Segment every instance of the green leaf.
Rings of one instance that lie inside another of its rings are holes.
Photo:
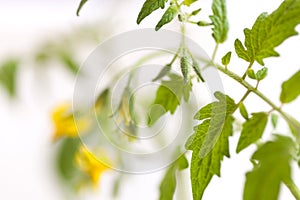
[[[182,53],[180,61],[181,72],[182,72],[184,78],[184,82],[186,85],[189,81],[190,83],[190,70],[192,66],[193,62],[192,64],[192,58],[188,55],[187,50],[186,48],[182,48]]]
[[[271,117],[271,121],[273,128],[276,128],[278,123],[278,115],[274,114],[272,114]]]
[[[194,71],[197,75],[199,79],[203,82],[205,82],[205,80],[202,75],[201,72],[199,64],[196,59],[193,58],[192,60],[193,60],[192,66],[193,66]]]
[[[217,91],[215,95],[219,101],[214,102],[205,106],[195,115],[195,119],[201,120],[206,119],[201,124],[194,127],[195,132],[188,140],[186,144],[186,148],[193,151],[191,163],[191,178],[193,195],[194,199],[201,199],[206,188],[214,175],[220,176],[221,161],[222,161],[224,156],[230,157],[229,148],[229,143],[228,138],[232,135],[233,131],[232,124],[234,120],[232,113],[236,110],[236,105],[231,98]]]
[[[179,11],[176,5],[171,5],[166,11],[163,15],[162,17],[156,26],[155,29],[157,31],[163,26],[166,24],[170,23],[177,15]]]
[[[183,81],[182,77],[176,74],[169,74],[170,79],[166,81],[162,81],[161,84],[156,93],[156,96],[154,101],[151,106],[157,106],[157,105],[162,106],[156,110],[155,107],[151,110],[150,115],[148,119],[148,125],[152,125],[153,124],[163,115],[168,112],[172,114],[174,114],[177,108],[180,104],[182,97],[186,102],[189,98],[189,94],[192,88],[192,84],[184,84]],[[162,110],[161,107],[163,108]]]
[[[263,59],[274,56],[279,56],[279,54],[273,49],[278,46],[288,38],[297,34],[295,28],[300,22],[300,0],[285,0],[274,12],[269,15],[266,13],[262,13],[256,20],[251,30],[249,29],[244,29],[245,39],[245,43],[246,51],[238,39],[236,42],[236,51],[239,57],[249,62],[257,61],[259,64],[264,65]]]
[[[252,114],[252,117],[244,123],[243,124],[242,132],[240,137],[236,151],[238,153],[253,143],[254,143],[259,139],[261,138],[266,126],[268,119],[268,114],[264,112],[258,112],[260,113],[256,113]]]
[[[60,54],[60,58],[62,62],[67,68],[69,70],[73,73],[75,74],[77,73],[79,69],[79,65],[76,62],[71,54],[71,53],[64,52]]]
[[[212,24],[212,23],[204,21],[199,21],[198,20],[197,25],[201,27],[202,26],[203,27],[207,26],[211,26]]]
[[[249,118],[248,112],[243,102],[242,101],[239,105],[239,110],[241,115],[244,119],[248,120]]]
[[[251,61],[251,58],[249,56],[242,43],[239,39],[236,39],[234,44],[236,53],[237,53],[238,57],[239,57],[249,62]]]
[[[171,69],[171,65],[167,64],[169,65],[164,66],[160,72],[158,74],[152,81],[156,81],[162,78],[167,75],[170,71]]]
[[[108,87],[107,89],[106,87],[106,89],[100,93],[96,99],[95,103],[95,107],[97,110],[101,110],[106,104],[107,106],[108,97],[110,92]]]
[[[263,80],[267,75],[268,73],[268,68],[265,67],[261,69],[256,72],[256,79],[259,81]]]
[[[292,134],[294,135],[297,140],[299,140],[300,138],[300,122],[293,117],[288,115],[285,115],[289,118],[285,118],[285,119],[288,124]]]
[[[247,70],[247,74],[249,78],[256,80],[257,79],[256,74],[253,69],[251,69],[251,68]]]
[[[282,90],[280,96],[280,101],[283,103],[289,103],[296,99],[300,94],[300,89],[299,85],[300,81],[300,69],[298,72],[294,74],[291,78],[284,82],[283,82],[282,86]]]
[[[74,161],[75,155],[80,144],[80,139],[76,138],[75,139],[71,138],[66,138],[61,145],[61,146],[57,155],[57,163],[58,171],[62,178],[68,181],[72,181],[72,180],[77,173],[79,173],[79,171],[76,167],[74,163]]]
[[[77,10],[76,15],[79,16],[79,14],[82,8],[88,1],[89,0],[81,0]]]
[[[212,28],[213,32],[213,34],[212,35],[216,42],[217,43],[223,43],[227,38],[227,36],[229,28],[227,17],[226,4],[226,0],[213,0],[212,7],[213,14],[210,18],[214,26],[214,28]]]
[[[222,60],[222,64],[225,66],[226,66],[230,63],[231,57],[232,52],[228,52],[227,54],[223,56]]]
[[[185,5],[189,6],[193,3],[197,1],[198,0],[185,0],[183,1],[184,5]]]
[[[162,181],[159,188],[160,190],[160,195],[159,200],[173,200],[174,193],[176,188],[176,171],[186,169],[188,166],[188,162],[184,155],[183,155],[176,161],[171,166],[166,172]]]
[[[153,12],[158,9],[161,8],[163,9],[165,7],[165,3],[169,0],[146,0],[142,7],[141,11],[139,13],[137,20],[137,24],[140,24],[142,20],[152,13]]]
[[[197,15],[202,9],[200,8],[198,9],[193,11],[191,14],[193,16]]]
[[[7,91],[11,97],[14,97],[16,92],[16,79],[19,63],[17,60],[13,59],[9,60],[7,60],[7,61],[3,63],[0,69],[0,83]]]
[[[256,151],[252,157],[252,159],[258,161],[258,164],[254,166],[254,169],[246,174],[246,179],[243,198],[245,200],[277,200],[280,188],[281,182],[290,179],[291,173],[290,161],[292,160],[292,155],[296,150],[293,140],[288,137],[276,135],[275,141],[271,141],[264,144]]]

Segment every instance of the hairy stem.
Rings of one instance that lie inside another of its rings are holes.
[[[273,108],[272,109],[277,111],[285,120],[296,128],[299,129],[298,125],[294,123],[294,122],[289,115],[282,110],[281,107],[277,106],[268,98],[255,87],[254,87],[246,81],[241,77],[233,72],[227,69],[226,69],[220,65],[216,64],[214,64],[214,65],[218,70],[222,72],[226,75],[238,82],[243,86],[249,91],[254,93],[269,105]],[[299,140],[299,135],[297,139]]]

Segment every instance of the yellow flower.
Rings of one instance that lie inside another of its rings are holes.
[[[87,174],[90,178],[95,187],[96,186],[97,186],[99,180],[102,173],[110,169],[109,165],[104,164],[99,160],[98,160],[96,156],[86,149],[85,147],[81,146],[75,157],[75,162],[80,170]],[[104,157],[100,158],[104,160],[107,164],[108,159]]]
[[[62,137],[68,137],[72,138],[73,137],[78,137],[78,131],[82,132],[88,129],[89,125],[89,123],[87,119],[81,119],[79,120],[75,123],[74,117],[72,112],[71,111],[71,105],[70,103],[66,103],[60,105],[54,109],[52,116],[52,118],[55,128],[53,139],[55,141]]]

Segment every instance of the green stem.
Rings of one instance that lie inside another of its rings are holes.
[[[282,116],[285,120],[290,121],[290,117],[283,111],[282,111],[280,107],[277,106],[269,99],[256,88],[254,87],[246,81],[241,77],[233,72],[217,64],[215,64],[215,66],[217,69],[238,82],[251,92],[255,93],[258,96],[268,104]]]
[[[295,198],[296,200],[300,200],[300,191],[298,187],[296,185],[290,177],[289,179],[285,180],[284,183],[288,188],[291,192]]]
[[[176,60],[180,51],[180,48],[178,48],[177,52],[176,52],[171,61],[168,65],[171,67],[172,65]]]
[[[244,79],[244,81],[247,75],[247,72],[250,68],[251,70],[251,68],[254,63],[255,62],[250,62],[249,66],[247,68],[246,72],[243,74],[242,79]]]
[[[218,51],[219,43],[218,44],[217,42],[212,55],[212,60],[211,58],[212,62],[213,63],[214,63],[217,52]]]
[[[237,105],[239,105],[244,102],[244,101],[248,96],[251,92],[251,90],[247,90],[247,91],[241,99]]]

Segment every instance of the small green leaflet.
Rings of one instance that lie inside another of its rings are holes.
[[[166,11],[163,15],[162,17],[156,26],[155,29],[157,31],[163,26],[166,24],[170,23],[177,15],[179,11],[177,6],[175,5],[171,5]]]
[[[88,1],[89,0],[81,0],[77,10],[76,15],[79,16],[79,14],[82,8]]]
[[[262,80],[267,76],[268,72],[268,68],[264,67],[263,68],[257,71],[256,74],[256,80],[261,81]]]
[[[140,24],[142,20],[152,13],[153,12],[158,9],[161,8],[163,9],[165,7],[165,3],[169,0],[146,0],[140,12],[139,13],[137,20],[137,24]]]
[[[214,102],[204,107],[195,115],[195,119],[201,120],[206,119],[201,124],[194,127],[195,132],[188,140],[186,144],[186,148],[193,151],[191,163],[191,177],[193,196],[194,199],[200,200],[202,197],[206,188],[214,175],[220,176],[221,162],[224,156],[230,157],[229,150],[229,143],[228,138],[232,135],[233,131],[232,125],[234,120],[232,113],[236,110],[236,105],[231,98],[217,91],[215,95],[219,101]]]
[[[193,66],[194,71],[197,75],[199,79],[203,82],[205,82],[205,80],[202,75],[201,72],[199,64],[195,58],[191,59],[193,60],[192,66]]]
[[[247,71],[247,74],[249,78],[256,80],[256,75],[253,69],[249,68]]]
[[[198,0],[185,0],[183,1],[184,5],[185,5],[189,6],[193,3],[197,1]]]
[[[202,9],[200,8],[198,9],[193,11],[191,14],[193,16],[197,15]]]
[[[227,17],[226,4],[226,0],[213,0],[212,7],[213,14],[210,18],[213,24],[214,28],[212,28],[213,32],[213,34],[212,35],[216,42],[217,43],[223,43],[227,38],[227,36],[229,28]]]
[[[176,171],[186,169],[188,166],[188,162],[184,155],[182,155],[178,160],[174,162],[168,170],[167,170],[165,175],[160,185],[160,195],[159,200],[173,200],[174,193],[176,188]]]
[[[264,65],[263,59],[269,57],[276,56],[280,55],[273,49],[278,46],[288,38],[297,34],[295,28],[300,22],[300,0],[285,0],[280,6],[280,7],[271,14],[263,13],[257,18],[251,30],[247,29],[244,30],[245,38],[245,43],[246,50],[240,40],[237,39],[235,42],[235,49],[238,56],[243,59],[249,62],[257,61],[259,64]]]
[[[15,96],[16,90],[16,78],[19,65],[19,63],[17,60],[13,59],[5,61],[0,68],[0,84],[4,87],[11,97]]]
[[[231,57],[232,52],[229,52],[223,56],[222,59],[222,63],[225,67],[226,66],[230,63]]]
[[[289,103],[296,99],[300,94],[300,69],[298,72],[294,74],[291,78],[284,82],[283,82],[282,86],[282,90],[280,96],[280,101],[283,103]]]
[[[277,135],[274,141],[271,141],[264,144],[256,151],[252,157],[252,159],[258,161],[258,165],[255,165],[252,171],[246,174],[246,179],[243,198],[245,200],[277,200],[280,188],[280,185],[282,181],[291,179],[291,171],[290,162],[292,159],[292,154],[295,154],[296,152],[295,144],[291,138]]]
[[[243,124],[241,136],[240,136],[238,144],[236,151],[238,153],[253,143],[260,139],[265,129],[268,119],[268,114],[264,112],[258,112],[260,113],[256,113],[252,114],[252,117],[244,123]]]
[[[248,120],[249,118],[248,112],[243,102],[242,101],[239,105],[239,110],[241,115],[244,119]]]
[[[278,115],[274,114],[272,114],[271,117],[271,122],[274,129],[277,127],[278,121]]]
[[[260,81],[264,79],[264,77],[265,79],[268,73],[268,68],[264,67],[263,68],[259,70],[255,73],[253,69],[249,68],[247,71],[247,74],[249,78]]]
[[[173,74],[169,74],[169,80],[165,80],[161,82],[161,84],[156,93],[155,101],[151,104],[154,106],[160,105],[163,109],[155,109],[155,107],[150,111],[148,119],[148,125],[152,125],[153,124],[163,115],[168,112],[172,114],[174,114],[177,108],[180,104],[182,97],[186,101],[188,101],[190,92],[192,88],[192,84],[184,84],[181,76],[171,73]]]

